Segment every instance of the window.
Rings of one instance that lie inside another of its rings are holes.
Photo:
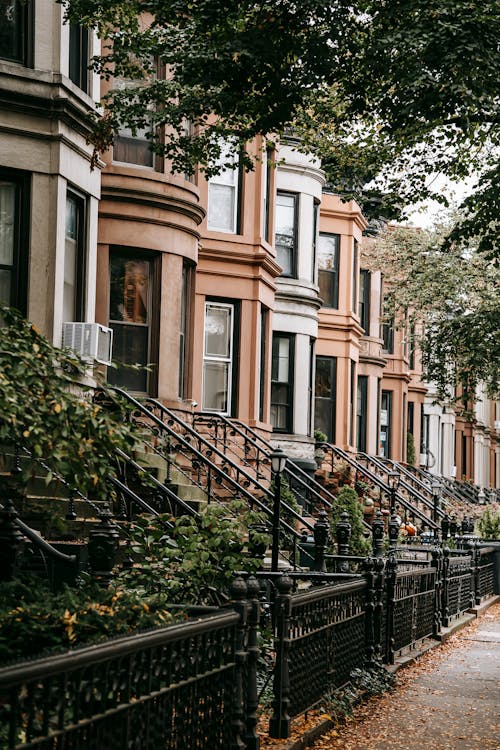
[[[415,369],[415,360],[416,338],[416,334],[415,323],[411,321],[409,329],[409,367],[410,371]]]
[[[352,288],[352,310],[356,312],[357,306],[357,295],[358,273],[358,243],[354,238],[353,243],[353,265]]]
[[[338,308],[339,283],[338,275],[339,269],[339,261],[340,239],[340,235],[320,233],[318,241],[318,283],[320,292],[320,296],[323,301],[323,306],[336,309]]]
[[[133,129],[126,127],[121,127],[118,134],[115,138],[113,146],[113,161],[138,165],[151,168],[154,166],[154,157],[149,134],[153,125],[147,125]],[[144,81],[119,77],[114,77],[114,89],[121,91],[139,89],[144,85]]]
[[[315,412],[314,425],[315,429],[320,430],[327,435],[328,442],[335,442],[336,402],[336,382],[337,360],[335,357],[330,357],[316,356],[316,363],[315,390]]]
[[[232,407],[233,381],[233,361],[235,304],[227,303],[205,302],[204,342],[203,383],[202,409],[217,412],[224,414],[230,414]]]
[[[389,316],[384,310],[382,328],[383,350],[390,354],[394,354],[394,316]]]
[[[191,267],[184,263],[182,273],[182,282],[180,320],[179,335],[179,371],[178,392],[179,398],[184,398],[186,390],[186,341],[188,333],[189,324],[190,302],[191,278]]]
[[[85,320],[85,267],[85,200],[72,192],[68,191],[66,201],[65,240],[63,307],[63,322],[80,321]]]
[[[320,205],[318,201],[314,201],[313,212],[313,225],[312,248],[311,258],[312,258],[311,280],[314,284],[316,280],[316,266],[317,260],[318,238],[318,229],[319,223]]]
[[[370,286],[371,276],[369,271],[362,269],[360,272],[359,293],[358,310],[361,325],[366,335],[369,335],[369,325],[370,309],[369,305],[370,293]]]
[[[292,277],[296,277],[296,250],[296,241],[297,196],[293,194],[283,193],[278,192],[276,199],[276,222],[275,241],[277,260],[282,269],[281,276]]]
[[[362,452],[366,452],[367,438],[367,404],[368,382],[368,376],[358,376],[357,386],[356,409],[356,446],[358,451]]]
[[[69,79],[84,92],[88,94],[89,86],[89,34],[88,29],[76,24],[70,24],[70,31],[69,54]]]
[[[381,455],[387,458],[391,458],[391,446],[392,412],[392,402],[393,392],[383,390],[381,394],[380,425],[380,447]]]
[[[28,44],[31,10],[31,3],[27,0],[25,3],[20,0],[0,0],[0,59],[7,60],[24,64],[28,64]]]
[[[293,374],[294,352],[294,336],[289,334],[276,333],[273,337],[272,362],[271,385],[271,422],[274,430],[281,432],[291,432],[292,428],[293,402]]]
[[[260,326],[261,324],[260,359],[260,377],[259,400],[259,418],[262,422],[264,418],[264,398],[266,378],[266,364],[267,360],[266,356],[267,350],[267,332],[268,310],[261,305]]]
[[[356,363],[351,359],[350,366],[350,407],[349,412],[350,416],[349,433],[349,445],[354,445],[355,408],[356,404],[355,395],[356,371]]]
[[[27,295],[27,252],[28,242],[27,229],[29,225],[28,214],[29,185],[27,177],[9,172],[0,172],[0,303],[15,307],[26,315]]]
[[[263,156],[263,183],[262,187],[263,193],[263,201],[262,222],[261,233],[264,240],[270,243],[271,239],[270,215],[271,195],[271,177],[273,166],[273,151],[271,148],[267,148]]]
[[[153,261],[142,254],[137,254],[124,250],[113,250],[110,254],[110,294],[109,325],[113,330],[113,347],[114,359],[126,365],[147,365],[150,360],[151,334],[151,303],[153,275]],[[108,369],[108,379],[110,383],[138,392],[148,393],[148,371],[120,368],[116,370]]]
[[[230,233],[239,233],[239,185],[240,171],[238,167],[239,163],[239,156],[233,144],[228,143],[223,145],[218,163],[221,168],[219,174],[210,178],[208,188],[208,230]]]

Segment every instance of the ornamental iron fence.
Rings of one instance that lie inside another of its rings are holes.
[[[269,601],[274,642],[270,650],[274,658],[272,710],[268,733],[276,739],[290,736],[291,719],[319,703],[324,696],[347,683],[353,670],[393,662],[398,654],[415,647],[422,639],[438,635],[440,627],[493,593],[498,549],[474,547],[469,553],[434,549],[430,564],[409,569],[407,559],[400,568],[396,556],[367,558],[362,574],[294,573],[260,574],[261,583],[254,576],[238,575],[231,588],[232,601],[225,607],[201,613],[198,619],[28,662],[17,663],[0,668],[0,747],[10,750],[157,750],[213,750],[260,750],[257,729],[259,645],[258,636],[263,590]]]
[[[247,651],[248,644],[256,643],[255,618],[249,617],[248,588],[240,577],[231,588],[235,600],[227,611],[220,610],[199,619],[113,640],[42,659],[7,666],[0,670],[0,747],[9,749],[78,750],[169,750],[221,748],[257,748],[255,726],[255,696],[249,688],[249,679],[254,673]]]

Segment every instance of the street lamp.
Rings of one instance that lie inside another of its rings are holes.
[[[431,482],[431,486],[433,498],[433,520],[436,525],[434,531],[434,535],[437,540],[438,537],[438,525],[439,503],[442,493],[442,486],[440,480],[436,477],[434,477]]]
[[[287,454],[279,448],[272,451],[270,456],[272,472],[274,476],[273,518],[272,540],[271,572],[278,572],[279,544],[280,522],[281,486],[281,475],[284,470],[287,459]]]
[[[388,484],[390,492],[390,516],[394,515],[396,510],[396,495],[400,482],[400,472],[396,470],[388,472]]]
[[[481,487],[479,491],[477,496],[477,500],[479,505],[484,505],[486,501],[486,494],[483,488]]]

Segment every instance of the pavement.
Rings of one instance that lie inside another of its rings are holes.
[[[385,694],[356,709],[353,717],[344,725],[328,730],[312,743],[312,738],[303,738],[286,746],[291,750],[313,747],[320,750],[417,750],[500,750],[500,603],[497,598],[496,603],[475,613],[478,618],[466,619],[452,628],[440,645],[409,661],[402,662],[396,676],[397,685],[394,691]]]

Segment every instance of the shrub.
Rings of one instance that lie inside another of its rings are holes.
[[[500,514],[494,512],[488,507],[479,521],[478,526],[482,539],[493,539],[500,540]]]
[[[340,519],[341,513],[347,512],[349,516],[349,521],[351,525],[351,536],[349,546],[350,554],[361,555],[369,554],[371,547],[370,540],[366,539],[364,535],[363,514],[362,507],[358,499],[357,493],[352,487],[345,485],[339,491],[331,514],[330,523],[330,531],[333,542],[336,537],[336,526]]]

